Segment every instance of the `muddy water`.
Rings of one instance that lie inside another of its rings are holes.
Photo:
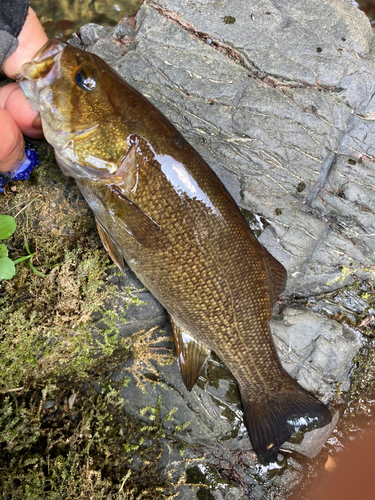
[[[350,327],[362,337],[365,346],[357,357],[352,377],[352,384],[349,394],[341,395],[343,402],[338,407],[340,414],[340,421],[321,453],[319,459],[310,464],[305,461],[305,475],[307,479],[302,488],[296,491],[290,500],[344,500],[356,498],[363,500],[375,499],[374,453],[375,449],[375,296],[373,284],[359,280],[351,286],[329,294],[311,298],[304,305]]]
[[[375,430],[373,425],[372,428],[359,435],[349,437],[344,444],[344,449],[333,457],[331,455],[327,460],[324,467],[312,482],[304,497],[307,500],[320,500],[324,499],[333,500],[350,500],[354,499],[369,500],[373,500],[375,496],[374,461],[375,439]]]
[[[70,38],[73,32],[76,32],[83,24],[90,23],[94,23],[106,26],[116,25],[120,19],[126,16],[134,15],[142,4],[143,0],[39,0],[31,0],[30,4],[37,14],[49,38],[56,37],[64,39]]]

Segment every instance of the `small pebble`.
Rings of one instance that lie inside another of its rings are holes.
[[[75,402],[77,395],[77,393],[74,393],[69,397],[68,402],[69,409],[71,409],[73,406]]]
[[[49,409],[53,408],[55,404],[54,400],[48,400],[44,402],[42,406],[43,409]]]

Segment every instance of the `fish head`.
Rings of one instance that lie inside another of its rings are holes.
[[[23,65],[19,82],[33,109],[40,113],[44,134],[48,142],[53,146],[58,162],[65,174],[78,178],[85,177],[95,179],[114,174],[119,168],[128,148],[123,121],[119,115],[114,112],[114,101],[118,92],[120,77],[97,56],[74,47],[58,39],[51,39],[37,53],[31,61]]]

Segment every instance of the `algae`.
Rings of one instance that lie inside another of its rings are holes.
[[[266,228],[269,224],[269,223],[263,216],[250,211],[250,210],[240,207],[240,210],[249,225],[249,226],[258,239],[262,233]]]

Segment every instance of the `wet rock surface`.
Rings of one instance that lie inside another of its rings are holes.
[[[287,308],[283,313],[282,318],[278,318],[270,322],[276,346],[284,367],[293,378],[297,379],[304,388],[317,394],[325,402],[332,400],[339,391],[346,392],[350,389],[350,380],[351,362],[362,345],[359,335],[346,326],[305,308],[298,309],[294,308]]]
[[[112,377],[114,381],[120,381],[128,377],[130,369],[136,361],[140,363],[141,383],[132,377],[122,392],[127,413],[132,417],[147,423],[149,414],[143,410],[162,398],[161,419],[173,411],[173,417],[164,423],[165,433],[164,453],[161,463],[167,470],[174,464],[176,482],[188,463],[187,472],[187,482],[204,484],[194,491],[201,493],[197,496],[186,486],[181,486],[179,498],[210,498],[209,493],[220,499],[245,498],[283,498],[303,481],[305,474],[299,462],[301,454],[311,459],[318,455],[339,420],[339,411],[334,412],[332,423],[324,428],[309,432],[285,444],[279,455],[279,463],[275,469],[261,466],[253,452],[242,418],[242,411],[237,384],[230,372],[214,354],[208,360],[193,391],[188,393],[182,381],[176,359],[173,353],[173,363],[159,365],[156,360],[128,359]],[[353,359],[363,344],[358,332],[323,315],[301,306],[287,307],[281,314],[275,315],[271,323],[277,350],[285,368],[302,386],[318,395],[324,402],[341,401],[341,393],[349,390]],[[112,281],[124,290],[124,295],[114,307],[121,310],[127,297],[126,290],[130,288],[133,294],[143,302],[139,305],[131,302],[125,313],[126,322],[118,322],[119,336],[127,339],[139,330],[159,326],[152,338],[145,338],[144,347],[148,352],[174,351],[171,332],[166,313],[128,268],[123,276],[115,276]],[[172,435],[176,436],[180,444],[188,445],[178,449],[169,441]],[[355,310],[358,300],[344,305]],[[298,453],[292,461],[288,457],[291,451]],[[182,430],[176,433],[176,426],[182,426]]]
[[[308,432],[306,432],[301,443],[296,444],[292,442],[288,442],[284,444],[283,448],[287,450],[293,450],[298,452],[310,458],[313,458],[318,455],[327,440],[331,435],[332,432],[337,424],[339,420],[339,414],[337,411],[333,416],[331,423],[324,427],[324,430],[319,429]]]
[[[371,318],[371,306],[354,294],[353,305],[327,301],[322,294],[352,283],[358,277],[371,278],[374,267],[375,113],[374,89],[375,85],[374,42],[371,26],[364,14],[344,0],[288,2],[262,2],[234,0],[162,0],[145,2],[136,19],[125,20],[115,29],[86,25],[72,43],[88,48],[105,59],[131,84],[143,93],[169,118],[219,175],[240,206],[262,221],[259,239],[288,270],[288,282],[284,296],[287,306],[271,323],[276,345],[285,368],[301,385],[317,394],[324,402],[341,401],[340,393],[349,390],[353,359],[364,342],[354,324],[343,325],[335,320],[342,314]],[[194,390],[190,394],[184,387],[176,363],[157,367],[159,377],[148,377],[146,366],[144,388],[131,379],[124,392],[128,412],[139,417],[140,410],[162,398],[162,415],[174,409],[173,421],[166,422],[166,435],[171,434],[175,425],[190,424],[177,435],[187,446],[182,456],[165,442],[164,464],[175,462],[177,471],[182,469],[182,460],[204,459],[187,467],[189,483],[205,483],[196,494],[183,485],[179,498],[235,499],[240,498],[283,498],[303,480],[304,473],[297,459],[283,457],[276,471],[259,466],[244,428],[237,386],[229,371],[214,355],[208,362]],[[119,287],[134,287],[143,305],[126,304],[126,324],[119,323],[120,336],[128,337],[138,331],[157,325],[162,328],[150,349],[161,348],[156,340],[170,333],[166,313],[128,270],[123,277],[117,278]],[[316,456],[332,428],[285,446],[311,457]],[[310,302],[296,307],[290,297],[314,297]],[[128,360],[114,378],[119,380],[125,376]],[[172,344],[162,340],[163,347],[171,350]],[[119,310],[125,306],[120,302],[114,306]]]

